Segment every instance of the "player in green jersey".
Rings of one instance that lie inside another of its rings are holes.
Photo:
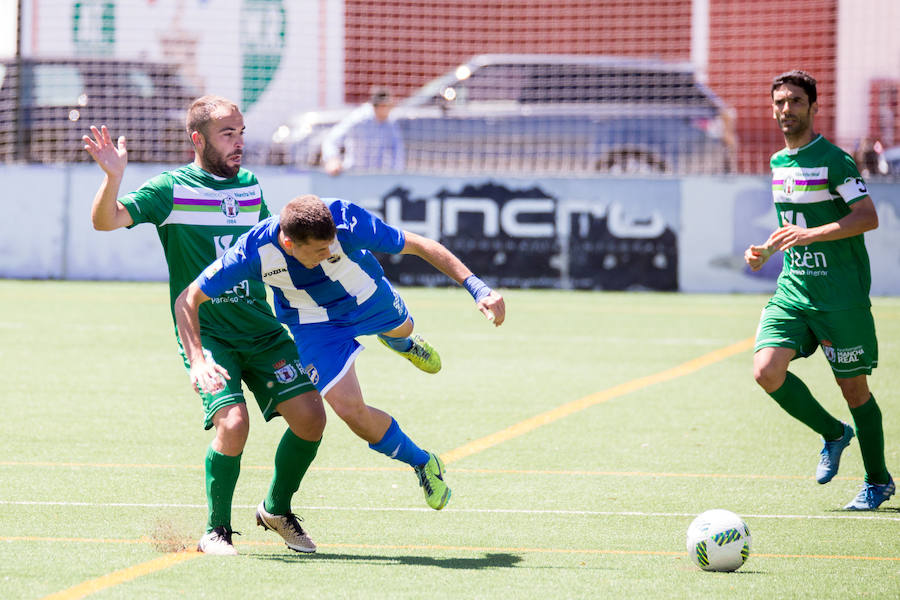
[[[200,316],[203,351],[224,371],[234,375],[213,392],[204,392],[192,381],[203,401],[206,430],[215,427],[215,436],[207,451],[205,464],[208,517],[206,530],[197,549],[210,554],[236,555],[232,541],[231,506],[242,454],[249,432],[249,416],[240,380],[251,390],[266,420],[282,415],[288,426],[276,450],[274,475],[267,495],[256,510],[257,524],[280,534],[291,550],[313,553],[316,548],[291,510],[291,500],[319,447],[326,420],[322,399],[303,371],[293,341],[271,312],[262,283],[244,281],[204,307]],[[84,148],[106,173],[91,207],[94,228],[105,231],[147,223],[155,224],[169,268],[170,308],[178,294],[246,231],[269,214],[255,175],[242,168],[244,121],[239,108],[228,99],[206,95],[194,101],[187,113],[186,128],[195,149],[194,163],[155,176],[137,190],[119,198],[119,189],[127,162],[126,139],[121,136],[115,145],[106,127],[91,127],[92,136],[84,136]],[[179,340],[184,366],[189,367]]]
[[[824,441],[815,477],[820,484],[828,483],[837,473],[842,452],[857,435],[866,475],[861,492],[844,508],[848,510],[875,510],[895,492],[895,485],[886,467],[881,413],[866,380],[878,363],[878,349],[869,296],[871,274],[863,233],[879,226],[876,208],[851,156],[814,131],[813,120],[818,109],[816,81],[806,72],[794,70],[778,76],[772,83],[773,115],[784,137],[786,147],[772,156],[773,194],[779,224],[763,245],[750,245],[743,257],[752,270],[758,270],[775,251],[784,251],[784,261],[776,292],[762,312],[755,345],[754,374],[757,383],[788,413],[822,436]],[[856,430],[829,414],[814,398],[805,384],[787,369],[794,358],[810,356],[820,345],[856,424]]]

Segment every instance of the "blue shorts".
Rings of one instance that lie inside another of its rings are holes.
[[[393,288],[389,288],[383,293],[378,293],[353,312],[328,322],[291,325],[290,330],[298,350],[302,367],[312,383],[324,397],[331,387],[338,382],[351,366],[356,357],[364,348],[355,338],[362,335],[372,335],[391,330],[403,324],[409,315],[406,305]]]

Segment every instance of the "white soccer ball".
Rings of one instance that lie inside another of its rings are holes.
[[[749,557],[752,539],[746,523],[735,513],[722,509],[715,509],[704,512],[695,518],[688,528],[686,545],[689,557],[695,565],[706,571],[734,571],[741,567]]]

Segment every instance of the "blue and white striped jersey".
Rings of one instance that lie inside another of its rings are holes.
[[[291,325],[340,321],[366,302],[394,303],[394,294],[381,266],[370,250],[394,254],[399,254],[405,244],[405,237],[402,231],[384,223],[380,218],[361,207],[348,201],[332,198],[322,198],[333,216],[337,229],[336,239],[331,246],[332,256],[310,270],[282,250],[277,240],[280,229],[278,215],[263,220],[246,233],[221,257],[206,268],[196,280],[202,291],[212,299],[233,288],[237,283],[246,279],[262,281],[271,287],[274,294],[276,315],[283,324]]]

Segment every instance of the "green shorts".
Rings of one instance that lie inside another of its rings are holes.
[[[266,339],[258,340],[251,344],[246,340],[236,343],[206,335],[201,336],[205,355],[227,370],[231,378],[225,381],[225,388],[214,394],[201,393],[205,415],[204,428],[208,430],[213,427],[212,418],[217,411],[226,406],[245,402],[241,381],[245,382],[255,398],[264,418],[267,422],[279,415],[275,407],[282,402],[296,396],[316,389],[302,370],[295,344],[287,332],[283,331]],[[179,347],[185,366],[189,370],[189,365],[179,341]]]
[[[782,347],[794,349],[797,353],[795,358],[811,356],[820,345],[835,377],[848,378],[860,375],[870,375],[878,362],[878,348],[873,317],[870,308],[862,308],[833,311],[802,310],[795,308],[785,308],[770,301],[762,311],[757,332],[754,352],[766,347]]]

